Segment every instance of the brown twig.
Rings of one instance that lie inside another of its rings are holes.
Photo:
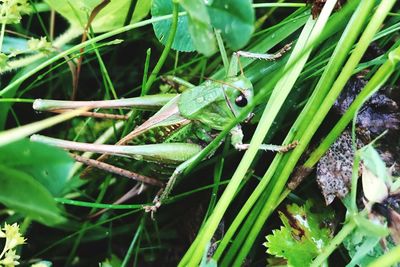
[[[91,166],[122,176],[141,182],[152,185],[160,187],[164,187],[164,183],[156,179],[135,173],[115,166],[99,161],[83,157],[75,154],[71,154],[72,157],[77,161],[85,164]]]

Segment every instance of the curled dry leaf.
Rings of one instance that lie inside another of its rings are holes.
[[[363,131],[364,134],[369,134],[373,137],[377,136],[386,130],[398,130],[400,126],[400,116],[398,104],[396,102],[392,97],[392,87],[385,87],[380,90],[371,96],[371,98],[364,103],[358,114],[356,123],[358,128]],[[334,110],[341,115],[345,113],[359,93],[367,83],[366,79],[356,78],[350,80],[337,100],[334,105]]]
[[[382,179],[378,177],[365,166],[363,166],[362,175],[362,184],[364,195],[369,202],[381,202],[387,198],[389,194],[389,191],[387,186]]]
[[[317,182],[320,187],[326,203],[328,205],[333,201],[335,197],[344,198],[349,191],[352,173],[354,154],[352,143],[351,134],[349,131],[345,131],[328,150],[318,163],[317,168]],[[361,145],[360,140],[357,145]]]

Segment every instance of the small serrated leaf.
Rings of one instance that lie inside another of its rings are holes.
[[[274,230],[272,234],[266,237],[267,241],[264,245],[268,248],[267,252],[273,255],[287,259],[289,266],[308,266],[313,259],[322,251],[324,247],[329,241],[331,237],[331,233],[330,229],[321,227],[325,221],[332,218],[332,213],[326,209],[322,212],[317,214],[310,211],[312,203],[309,201],[303,206],[299,206],[295,204],[288,206],[285,212],[279,214],[284,225],[278,230]]]

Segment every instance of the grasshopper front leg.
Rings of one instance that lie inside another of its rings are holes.
[[[249,148],[249,144],[243,144],[243,138],[244,136],[241,128],[239,124],[238,126],[235,127],[230,131],[231,135],[231,142],[235,149],[240,150],[245,150]],[[286,145],[278,146],[280,145],[265,144],[261,144],[258,149],[266,151],[273,151],[283,153],[287,152],[293,149],[297,146],[298,142],[296,141],[294,142]]]
[[[253,58],[271,61],[276,60],[282,57],[285,53],[291,49],[291,43],[289,43],[282,47],[280,50],[273,54],[268,54],[256,53],[245,51],[237,51],[235,55],[245,57],[249,58]]]

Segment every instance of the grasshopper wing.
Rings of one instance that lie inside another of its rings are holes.
[[[164,127],[168,132],[176,130],[190,123],[192,121],[184,117],[183,117],[179,111],[178,103],[180,95],[178,95],[172,99],[165,105],[156,113],[146,121],[116,143],[116,145],[125,145],[135,138],[147,132],[152,129],[159,127]],[[81,177],[88,177],[93,167],[89,166],[82,172]],[[97,158],[98,161],[105,161],[109,156],[108,154],[104,154]]]

